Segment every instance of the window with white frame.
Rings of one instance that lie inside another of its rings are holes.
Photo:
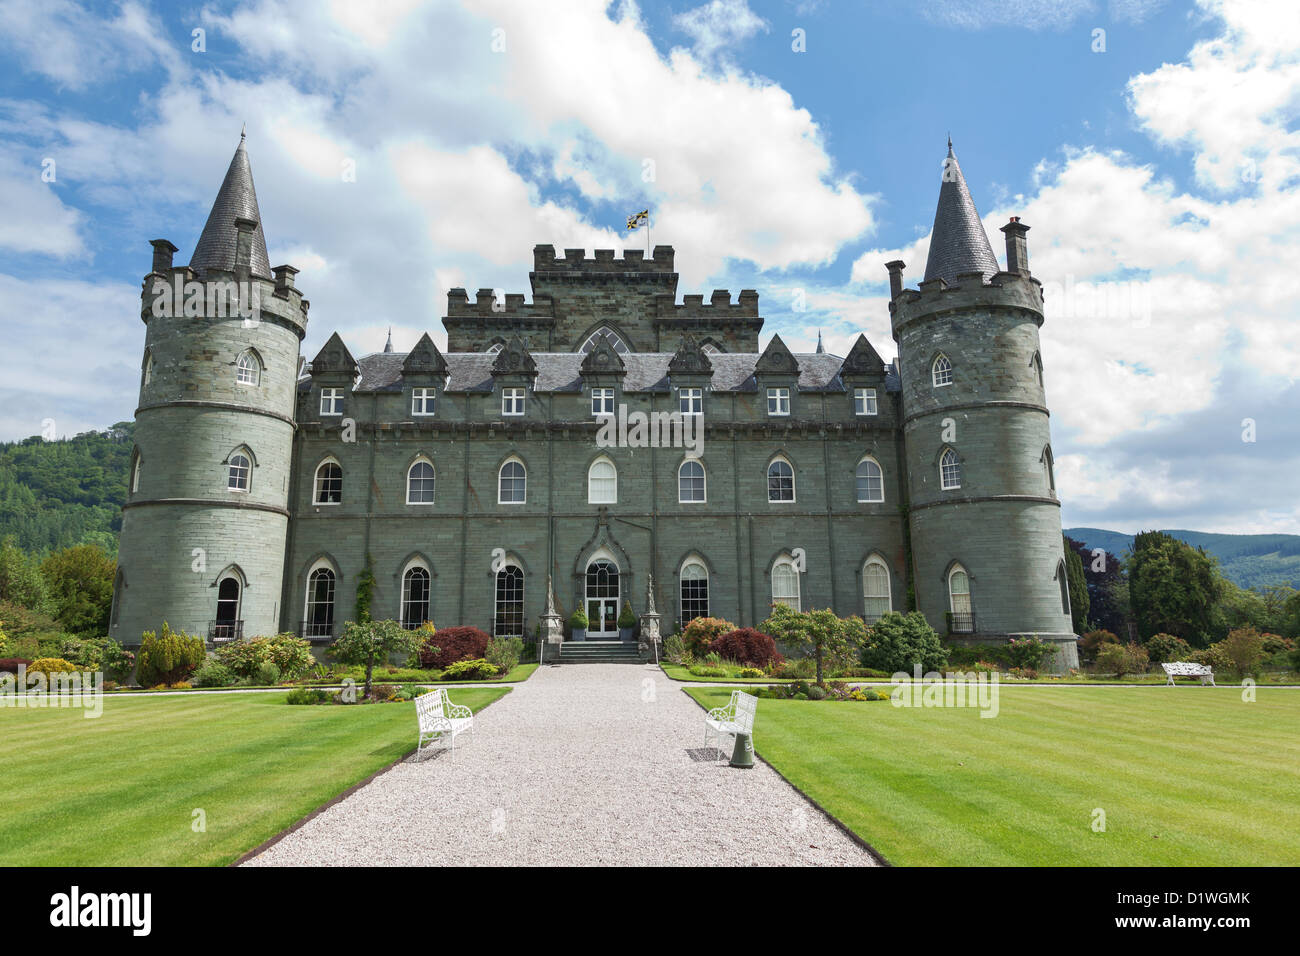
[[[880,503],[884,502],[882,470],[880,466],[873,458],[865,457],[859,463],[855,472],[856,490],[856,498],[859,503]]]
[[[236,359],[236,380],[238,384],[256,386],[260,381],[261,364],[256,355],[250,351],[243,351]]]
[[[791,559],[785,558],[774,564],[771,574],[772,604],[785,604],[796,611],[801,611],[799,574]]]
[[[315,473],[314,492],[314,505],[336,505],[341,503],[342,481],[343,476],[341,467],[337,462],[327,461],[319,465]]]
[[[588,475],[589,495],[589,504],[612,504],[617,502],[617,472],[612,462],[607,459],[599,459],[591,464]]]
[[[332,636],[334,625],[335,574],[331,567],[321,566],[313,569],[309,575],[304,609],[303,638]]]
[[[877,396],[875,388],[860,387],[854,389],[854,404],[855,414],[859,416],[874,416],[878,414]]]
[[[320,400],[320,415],[325,416],[341,416],[343,412],[343,389],[339,387],[326,387],[321,389]]]
[[[941,455],[940,464],[941,490],[955,490],[961,488],[962,480],[962,471],[960,461],[955,450],[948,448]]]
[[[768,497],[769,502],[795,502],[795,497],[794,471],[790,463],[783,458],[777,458],[770,463],[767,471]]]
[[[423,565],[416,565],[407,569],[403,576],[400,616],[401,627],[408,630],[418,629],[424,622],[430,620],[430,601],[431,581],[429,571]]]
[[[618,334],[607,327],[602,327],[590,335],[584,342],[579,350],[581,354],[587,354],[599,344],[602,339],[608,342],[615,352],[619,354],[625,354],[629,352],[628,346]]]
[[[228,490],[232,491],[245,492],[249,490],[251,471],[251,464],[248,456],[241,452],[232,455],[228,461]]]
[[[525,387],[505,387],[502,392],[502,414],[506,416],[524,416],[525,404]]]
[[[701,348],[702,352],[708,355],[716,355],[723,354],[721,349],[712,343],[705,343]]]
[[[869,624],[874,622],[892,610],[892,603],[889,571],[883,560],[876,556],[871,556],[864,565],[863,575],[864,620]]]
[[[935,387],[951,385],[953,380],[953,365],[946,355],[940,354],[934,360],[932,367],[932,380]]]
[[[504,348],[503,343],[493,343],[486,351],[486,354],[496,354],[501,352]]]
[[[951,619],[950,630],[955,633],[972,633],[974,629],[970,584],[968,573],[961,565],[957,564],[950,570],[948,579]]]
[[[592,388],[591,393],[591,407],[593,416],[611,415],[615,413],[614,403],[615,399],[615,390],[611,388]]]
[[[769,416],[788,416],[790,412],[790,388],[779,387],[767,388],[767,410]]]
[[[702,388],[690,387],[679,388],[679,412],[684,415],[702,415]]]
[[[407,481],[407,504],[433,504],[435,500],[436,480],[436,474],[432,463],[426,460],[419,460],[412,464],[408,470]]]
[[[502,504],[520,504],[526,502],[526,471],[522,462],[512,459],[502,465],[499,472],[499,493],[498,502]]]
[[[524,574],[521,568],[509,563],[498,571],[495,578],[495,595],[493,633],[494,637],[522,637],[524,629]]]
[[[417,387],[412,389],[412,416],[430,416],[435,415],[436,388],[430,387]]]
[[[1032,363],[1038,385],[1040,389],[1044,388],[1043,366],[1042,364],[1040,352],[1035,352],[1032,359]]]
[[[709,579],[707,569],[698,561],[689,561],[683,566],[680,576],[680,627],[684,627],[697,617],[709,617]]]
[[[679,503],[702,503],[706,501],[706,472],[701,462],[687,459],[679,468]]]

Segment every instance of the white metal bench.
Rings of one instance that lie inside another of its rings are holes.
[[[740,691],[733,691],[727,705],[711,709],[706,716],[705,747],[708,748],[710,737],[716,737],[720,743],[723,736],[734,736],[739,733],[752,734],[757,702],[757,697]]]
[[[1174,678],[1179,676],[1194,677],[1199,677],[1202,686],[1206,685],[1215,686],[1213,672],[1211,666],[1190,662],[1169,662],[1161,665],[1167,675],[1167,685],[1175,685]]]
[[[472,710],[468,706],[454,704],[449,699],[445,688],[439,688],[415,698],[419,729],[417,754],[428,746],[440,745],[452,749],[454,758],[454,740],[459,734],[474,731],[474,719]]]

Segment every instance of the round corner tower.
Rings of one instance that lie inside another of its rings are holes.
[[[300,342],[305,334],[308,304],[294,285],[295,268],[270,266],[247,155],[242,136],[188,267],[171,264],[176,247],[166,240],[153,240],[153,263],[142,289],[141,314],[146,330],[128,495],[125,506],[109,634],[125,645],[140,644],[142,632],[160,629],[163,622],[214,643],[278,632],[279,624]]]
[[[960,641],[995,643],[1031,634],[1056,645],[1055,669],[1078,666],[1065,573],[1064,552],[1039,343],[1043,314],[1041,284],[1029,274],[1025,226],[1015,217],[1005,228],[1008,268],[1000,270],[949,142],[924,279],[917,290],[903,289],[902,262],[889,262],[892,329],[899,353],[913,574],[918,608],[941,635]]]

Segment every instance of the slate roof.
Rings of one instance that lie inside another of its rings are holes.
[[[999,266],[949,141],[945,169],[933,225],[924,280],[940,278],[953,285],[958,274],[981,271],[986,280],[999,271]]]
[[[491,392],[493,387],[491,371],[497,357],[496,353],[444,353],[448,368],[447,392]],[[555,353],[533,352],[538,371],[534,387],[539,392],[580,392],[582,353]],[[669,390],[668,367],[674,353],[627,353],[622,356],[627,369],[622,388],[628,392],[665,392]],[[361,376],[353,392],[400,391],[402,370],[407,353],[380,352],[358,358]],[[754,392],[757,388],[753,373],[759,353],[720,353],[709,356],[713,364],[712,391]],[[826,353],[794,353],[799,369],[798,387],[800,391],[844,391],[838,373],[844,358]],[[899,380],[895,364],[886,367],[886,391],[899,391]],[[299,384],[300,389],[309,387],[310,370],[309,364]]]
[[[192,256],[190,267],[200,273],[210,269],[233,271],[234,266],[238,233],[235,224],[236,217],[258,221],[253,238],[250,262],[252,274],[268,278],[272,275],[250,166],[242,135]]]

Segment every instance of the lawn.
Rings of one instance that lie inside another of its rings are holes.
[[[288,706],[282,693],[154,697],[107,696],[99,719],[86,719],[80,709],[0,707],[0,754],[6,774],[0,793],[0,865],[219,865],[232,861],[356,783],[414,749],[417,734],[414,705],[392,703],[357,706]],[[507,688],[462,688],[451,691],[452,700],[479,710],[510,692]],[[206,814],[206,832],[193,832],[194,810]]]
[[[893,707],[889,702],[820,702],[760,700],[753,735],[757,753],[892,862],[901,865],[1298,865],[1300,854],[1300,691],[1259,689],[1256,703],[1243,703],[1240,688],[1066,688],[1002,686],[998,717],[980,719],[977,709]],[[683,689],[707,708],[725,703],[730,691],[724,688]],[[1093,832],[1094,809],[1105,810],[1105,832]]]

